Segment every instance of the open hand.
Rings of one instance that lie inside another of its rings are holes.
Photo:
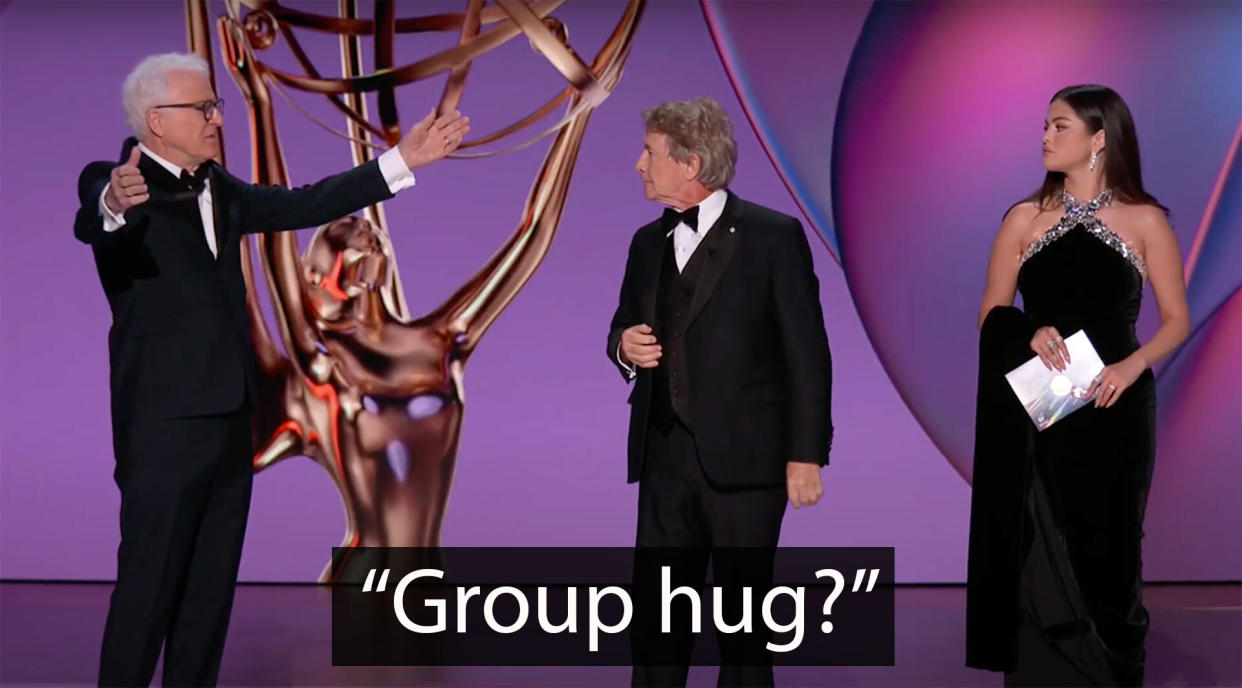
[[[439,160],[455,150],[460,144],[469,129],[469,119],[455,110],[436,118],[434,108],[426,117],[411,128],[397,145],[401,155],[408,168],[412,170]]]

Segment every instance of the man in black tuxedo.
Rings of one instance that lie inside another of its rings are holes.
[[[645,112],[646,134],[637,167],[648,199],[668,205],[661,218],[640,228],[632,239],[616,312],[611,323],[606,353],[627,381],[634,381],[628,440],[628,482],[640,482],[636,544],[639,548],[775,548],[787,499],[796,507],[814,504],[823,494],[819,468],[827,462],[833,430],[830,418],[831,360],[808,242],[797,219],[743,200],[725,189],[733,174],[737,151],[728,114],[711,98],[666,103]],[[772,683],[771,667],[721,637],[722,660],[751,666],[723,666],[720,684],[755,685]],[[686,666],[635,666],[635,685],[684,685]],[[691,565],[691,584],[702,583],[706,561]],[[713,557],[717,582],[725,578],[719,549]]]
[[[250,500],[252,478],[250,420],[256,381],[240,255],[241,234],[298,229],[330,221],[385,199],[415,182],[411,170],[441,158],[458,146],[469,125],[457,112],[437,119],[431,114],[379,159],[299,189],[246,184],[212,162],[219,155],[220,102],[213,92],[206,63],[192,55],[167,54],[149,57],[138,65],[122,86],[127,119],[137,138],[128,140],[119,164],[92,162],[80,176],[75,236],[92,247],[99,276],[114,317],[109,336],[115,479],[122,494],[117,580],[105,628],[99,679],[101,685],[149,685],[163,643],[165,685],[200,685],[216,683],[233,596]]]

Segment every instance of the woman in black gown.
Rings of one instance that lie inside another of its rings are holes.
[[[1155,386],[1151,367],[1171,353],[1189,333],[1180,251],[1163,207],[1142,186],[1137,137],[1128,107],[1112,89],[1090,85],[1065,88],[1051,99],[1042,139],[1046,179],[1036,194],[1009,209],[993,246],[980,313],[980,362],[968,575],[967,665],[1006,673],[1006,685],[1142,685],[1148,617],[1142,604],[1140,540],[1155,451]],[[1064,369],[1070,359],[1063,338],[1083,329],[1106,365],[1088,392],[1093,402],[1038,433],[1003,376],[1036,354],[1048,368]],[[1134,329],[1146,283],[1153,287],[1162,325],[1147,343],[1139,343]],[[1020,290],[1024,309],[1012,307]]]

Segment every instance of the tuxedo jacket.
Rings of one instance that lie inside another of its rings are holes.
[[[749,202],[730,193],[721,218],[704,237],[691,260],[704,259],[683,328],[693,432],[702,468],[712,483],[733,487],[784,484],[788,461],[827,464],[833,429],[830,415],[831,359],[809,246],[799,220]],[[633,325],[655,323],[660,272],[672,233],[658,220],[639,228],[631,242],[618,304],[608,334],[607,355],[628,381],[632,375],[616,358],[622,332]],[[638,368],[630,398],[631,412],[628,437],[628,482],[641,479],[652,400],[652,369]]]
[[[125,213],[126,224],[113,232],[105,232],[98,202],[115,163],[93,162],[85,167],[79,178],[80,207],[75,220],[75,237],[92,247],[97,271],[112,312],[109,346],[111,403],[114,427],[156,419],[229,413],[241,407],[248,393],[253,400],[256,380],[241,264],[240,239],[242,234],[296,229],[325,223],[392,196],[375,160],[300,189],[248,184],[213,163],[207,162],[219,256],[213,255],[207,243],[195,190],[144,154],[138,164],[149,190],[150,199]],[[126,160],[136,140],[127,139],[120,160]]]

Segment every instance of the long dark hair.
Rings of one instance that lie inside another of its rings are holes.
[[[1076,85],[1060,89],[1049,102],[1060,100],[1068,104],[1085,124],[1091,136],[1103,128],[1106,138],[1106,150],[1103,173],[1106,186],[1112,190],[1116,198],[1128,204],[1149,204],[1160,208],[1167,214],[1169,210],[1143,188],[1139,149],[1133,119],[1128,106],[1113,89],[1100,85]],[[1040,190],[1025,200],[1037,202],[1041,209],[1048,210],[1059,204],[1065,178],[1065,173],[1048,171]]]

